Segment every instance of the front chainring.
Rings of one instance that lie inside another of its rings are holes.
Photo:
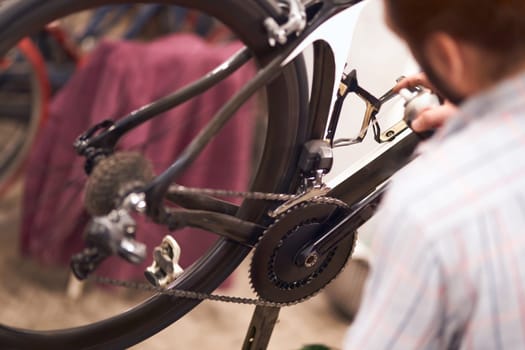
[[[292,208],[275,221],[262,236],[255,249],[250,268],[250,275],[251,285],[260,298],[268,301],[280,303],[288,303],[297,302],[312,296],[323,288],[341,271],[352,252],[356,238],[356,233],[349,234],[339,242],[337,246],[320,256],[315,264],[311,267],[301,266],[296,263],[298,254],[307,244],[320,237],[336,224],[338,220],[346,213],[346,209],[333,204],[325,203],[305,203]]]

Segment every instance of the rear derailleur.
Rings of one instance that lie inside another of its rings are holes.
[[[92,218],[85,231],[84,236],[86,247],[83,251],[73,256],[70,264],[73,272],[78,279],[83,280],[88,278],[104,260],[111,256],[118,256],[131,263],[141,264],[147,257],[147,246],[136,240],[136,223],[131,214],[135,212],[145,212],[146,206],[144,187],[154,177],[152,164],[140,154],[135,152],[115,152],[115,145],[127,127],[116,128],[112,120],[105,120],[90,128],[76,139],[74,147],[79,155],[86,157],[85,170],[89,177],[85,187],[84,206]],[[166,237],[153,253],[154,262],[145,272],[147,278],[155,287],[165,287],[183,272],[178,264],[180,249],[174,239]]]
[[[118,256],[131,263],[136,264],[142,263],[147,256],[147,249],[146,245],[136,240],[136,223],[130,214],[128,209],[122,208],[111,211],[107,216],[94,217],[85,231],[85,240],[86,248],[81,252],[73,256],[71,262],[72,271],[78,279],[85,280],[95,271],[102,261],[111,256]],[[146,278],[154,287],[165,288],[184,272],[179,263],[181,250],[175,239],[168,235],[163,239],[161,244],[153,250],[153,262],[144,272]],[[142,208],[144,203],[138,198],[136,193],[133,193],[126,198],[127,207]]]
[[[146,246],[142,243],[135,240],[136,223],[126,209],[113,210],[109,215],[93,218],[86,229],[84,239],[87,247],[80,253],[73,256],[71,262],[71,267],[76,277],[82,280],[86,279],[99,265],[103,261],[110,256],[117,255],[129,262],[136,264],[143,262],[146,256]]]

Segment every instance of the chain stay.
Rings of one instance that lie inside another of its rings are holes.
[[[304,299],[284,303],[272,302],[261,299],[204,293],[178,289],[163,289],[147,283],[120,280],[96,275],[92,275],[87,279],[101,284],[154,293],[182,298],[201,300],[209,300],[230,303],[243,304],[270,307],[282,307],[294,305],[304,301]],[[250,199],[274,201],[286,201],[298,198],[302,195],[258,192],[247,192],[227,190],[213,189],[192,188],[179,185],[172,185],[168,191],[172,192],[190,194],[196,194],[221,197],[238,197],[246,199]],[[319,202],[327,204],[333,204],[348,208],[348,204],[336,198],[320,196],[319,197],[307,198],[306,202]]]

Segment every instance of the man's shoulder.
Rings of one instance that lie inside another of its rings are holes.
[[[477,133],[476,128],[464,130],[430,146],[426,151],[394,176],[385,202],[385,206],[396,207],[411,218],[423,222],[445,222],[457,219],[466,220],[467,216],[476,215],[481,211],[497,205],[516,193],[525,193],[525,143],[522,138],[509,136],[505,138],[485,138]]]

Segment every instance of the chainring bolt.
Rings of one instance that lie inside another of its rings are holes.
[[[310,268],[316,265],[319,260],[319,255],[315,252],[312,253],[306,257],[304,264],[305,267]]]

